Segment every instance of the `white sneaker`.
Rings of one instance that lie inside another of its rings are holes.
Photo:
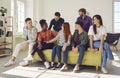
[[[48,62],[44,62],[45,67],[46,67],[48,70],[50,66]]]
[[[10,60],[3,66],[7,67],[11,66],[15,64],[15,61]]]
[[[28,56],[22,60],[26,61],[29,60],[33,60],[33,59],[32,55],[30,55]]]
[[[54,62],[51,62],[51,68],[54,67]]]
[[[101,70],[104,74],[107,74],[108,72],[106,68],[102,67]]]
[[[78,71],[80,69],[79,66],[75,66],[73,70],[74,73]]]
[[[55,66],[58,68],[60,68],[61,64],[62,63],[59,63]]]
[[[28,66],[29,64],[29,62],[27,61],[23,61],[25,62],[20,62],[19,65],[22,66]]]
[[[63,65],[61,69],[60,70],[60,71],[64,71],[68,69],[69,68],[65,65]]]

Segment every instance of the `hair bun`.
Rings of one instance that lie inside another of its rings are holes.
[[[46,20],[45,19],[41,19],[39,22],[41,26],[46,23]]]

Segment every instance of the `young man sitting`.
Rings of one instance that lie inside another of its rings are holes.
[[[57,33],[50,30],[48,30],[48,26],[46,22],[46,20],[42,19],[43,20],[39,20],[41,21],[39,22],[41,26],[42,30],[42,31],[38,33],[37,39],[35,45],[34,43],[33,49],[31,53],[31,54],[33,57],[36,52],[37,52],[40,57],[44,63],[44,65],[47,67],[45,68],[49,68],[50,67],[48,62],[46,62],[46,60],[44,56],[42,51],[46,49],[52,49],[54,45],[54,43],[47,43],[44,41],[48,41],[54,38],[57,34]],[[33,60],[28,60],[29,61],[21,62],[22,67],[23,66],[25,66],[30,64],[31,63],[29,62]]]

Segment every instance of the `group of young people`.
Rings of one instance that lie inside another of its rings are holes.
[[[43,31],[37,32],[37,27],[36,29],[33,25],[32,27],[32,22],[31,18],[26,18],[25,20],[26,26],[23,28],[26,39],[26,41],[24,41],[21,43],[17,44],[10,60],[5,65],[5,67],[15,64],[16,59],[20,51],[20,50],[24,50],[28,48],[26,47],[29,47],[28,55],[24,62],[21,62],[20,65],[25,66],[31,64],[33,59],[32,57],[34,56],[35,52],[37,52],[40,57],[44,63],[44,64],[48,70],[50,68],[55,69],[56,67],[60,67],[61,63],[61,53],[63,56],[62,62],[64,65],[59,69],[62,71],[64,71],[68,69],[67,60],[69,51],[71,50],[74,52],[79,52],[78,61],[73,70],[74,73],[80,69],[80,65],[82,65],[82,61],[84,56],[85,51],[89,46],[91,49],[91,51],[93,54],[96,48],[100,51],[98,52],[102,52],[102,62],[101,69],[103,73],[108,73],[107,68],[106,70],[107,59],[111,60],[112,62],[114,59],[112,53],[109,46],[107,42],[105,42],[106,35],[106,31],[102,21],[102,19],[100,15],[94,15],[93,18],[92,18],[87,15],[86,14],[86,9],[82,8],[79,11],[79,15],[80,15],[77,19],[75,23],[75,30],[73,36],[71,33],[70,29],[70,25],[68,22],[64,22],[64,19],[60,17],[60,13],[58,12],[55,13],[55,18],[51,20],[49,28],[45,19],[41,19],[39,23]],[[51,64],[49,64],[46,60],[42,51],[46,49],[52,49],[52,53]],[[58,58],[58,64],[57,62],[56,66],[54,62],[56,54]],[[58,44],[56,45],[54,45],[54,41],[55,41],[58,40]],[[50,29],[53,28],[53,30]]]

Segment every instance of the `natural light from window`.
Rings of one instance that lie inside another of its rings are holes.
[[[24,3],[23,2],[18,0],[17,3],[17,8],[18,12],[17,10],[18,14],[17,12],[18,16],[18,32],[23,32],[24,22],[24,13],[25,15],[24,11],[25,13],[24,7]]]
[[[116,33],[120,33],[120,2],[116,2],[115,0],[114,5],[114,32]]]

